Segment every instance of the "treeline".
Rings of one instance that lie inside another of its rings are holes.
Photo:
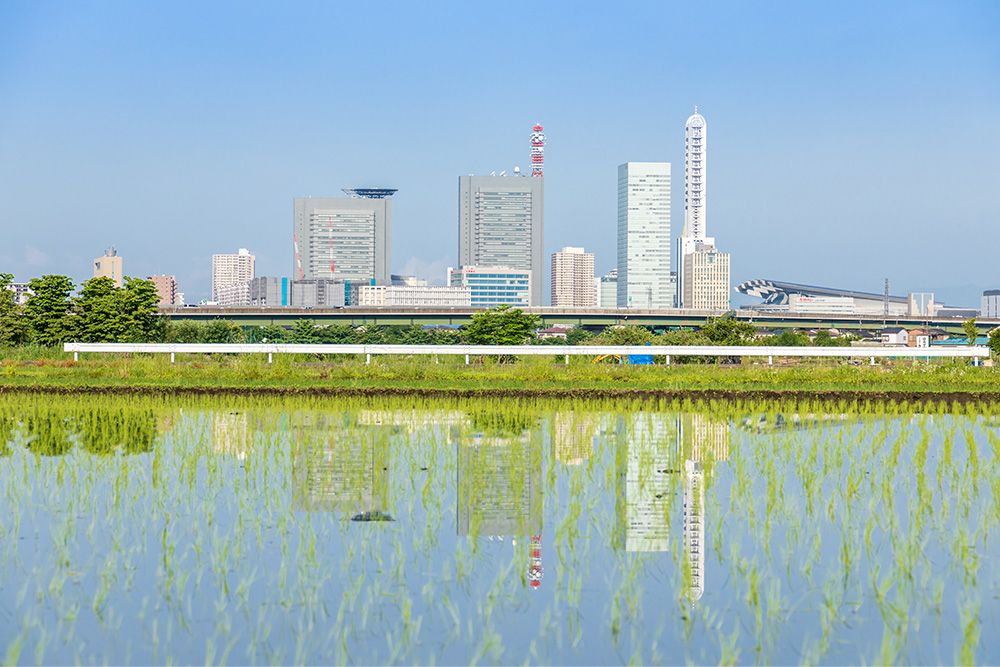
[[[820,330],[813,341],[801,332],[787,332],[773,336],[760,336],[752,325],[729,316],[709,319],[699,330],[669,331],[658,335],[644,326],[612,326],[597,334],[581,328],[568,329],[566,338],[536,338],[539,317],[508,306],[500,306],[474,315],[471,324],[460,329],[440,327],[335,324],[321,327],[309,319],[298,320],[292,328],[273,326],[241,327],[226,319],[203,323],[186,320],[175,322],[157,315],[158,296],[153,282],[126,277],[122,288],[117,288],[109,277],[94,278],[83,282],[77,294],[73,281],[66,276],[50,275],[30,280],[29,286],[33,294],[24,306],[16,303],[13,292],[7,288],[13,277],[9,274],[0,274],[0,348],[22,345],[57,346],[67,341],[95,342],[260,343],[395,344],[485,344],[704,345],[773,345],[777,346],[850,345],[851,337],[831,337],[828,331]]]
[[[163,339],[166,323],[157,316],[158,292],[151,281],[126,277],[122,288],[116,287],[113,280],[107,277],[94,278],[83,282],[78,291],[71,278],[59,275],[48,275],[30,280],[29,287],[33,294],[23,306],[16,302],[13,291],[8,288],[13,278],[10,274],[0,274],[0,347],[23,345],[56,346],[68,341],[95,342],[155,342]]]

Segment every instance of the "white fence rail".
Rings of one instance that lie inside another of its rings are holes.
[[[364,354],[369,363],[372,355],[464,355],[466,364],[472,356],[489,355],[534,356],[565,356],[567,363],[569,356],[664,356],[669,365],[671,357],[703,356],[722,357],[767,357],[770,364],[775,357],[806,357],[869,358],[873,365],[876,358],[972,358],[976,362],[991,355],[989,348],[982,346],[912,348],[908,347],[781,347],[759,346],[648,346],[536,345],[371,345],[349,344],[270,344],[146,343],[64,343],[64,351],[73,353],[76,361],[81,353],[154,353],[169,354],[173,363],[176,353],[268,354],[269,364],[273,359],[273,354]]]

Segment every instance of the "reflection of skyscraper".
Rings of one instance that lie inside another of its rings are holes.
[[[351,515],[366,513],[372,514],[388,511],[388,495],[389,477],[388,442],[378,442],[379,426],[367,429],[356,427],[348,431],[323,415],[300,415],[299,429],[300,441],[293,463],[295,486],[295,509],[311,511],[337,511]]]
[[[618,490],[616,502],[616,514],[618,522],[618,543],[628,551],[666,551],[669,543],[669,526],[668,517],[670,493],[670,475],[674,473],[672,429],[664,414],[640,415],[629,425],[622,421],[619,426],[619,452],[616,457],[618,470]]]
[[[251,447],[249,432],[249,415],[245,412],[233,412],[217,411],[212,415],[213,437],[213,450],[218,453],[235,454],[240,459],[244,459]]]
[[[495,535],[523,536],[540,534],[541,530],[541,506],[540,491],[542,467],[540,448],[531,445],[530,437],[490,436],[475,434],[470,437],[466,434],[457,443],[458,476],[458,503],[457,534],[478,536]]]
[[[553,443],[555,459],[566,465],[580,465],[591,457],[593,450],[593,439],[598,426],[596,417],[588,413],[582,415],[576,412],[564,412],[553,415]]]
[[[678,420],[678,438],[682,445],[682,456],[698,462],[719,461],[728,461],[731,438],[730,426],[729,421],[715,420],[706,415],[687,413],[681,415]]]
[[[704,502],[703,469],[699,461],[686,460],[685,465],[683,523],[685,550],[687,555],[691,578],[689,594],[692,601],[700,599],[704,592],[704,568],[705,564],[704,541]]]

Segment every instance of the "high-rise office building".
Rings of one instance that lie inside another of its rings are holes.
[[[396,189],[377,188],[361,189],[344,189],[350,198],[295,198],[293,220],[294,265],[292,274],[298,279],[324,279],[373,281],[377,284],[390,284],[391,256],[391,196]]]
[[[544,177],[496,176],[470,176],[459,178],[459,246],[458,253],[460,265],[485,267],[500,266],[531,272],[532,279],[530,305],[541,306],[543,301],[544,269],[543,237],[544,217]]]
[[[146,277],[148,280],[153,283],[157,290],[159,298],[158,306],[173,306],[178,305],[177,288],[177,283],[174,276],[160,275]]]
[[[685,142],[685,225],[683,234],[678,241],[680,270],[677,274],[677,306],[692,309],[725,309],[729,307],[730,258],[728,254],[718,252],[714,238],[707,236],[707,217],[706,213],[707,195],[707,124],[695,106],[695,113],[686,121]]]
[[[629,162],[618,166],[618,240],[617,307],[659,309],[672,307],[675,303],[670,278],[671,264],[670,163],[656,162]]]
[[[221,289],[226,287],[242,283],[249,283],[255,276],[255,256],[249,253],[247,249],[241,248],[237,254],[214,254],[212,268],[212,301],[218,303]]]
[[[593,307],[595,301],[594,270],[594,253],[584,253],[584,248],[572,247],[564,247],[561,251],[552,254],[552,268],[551,303],[553,307]]]
[[[113,246],[104,252],[104,256],[94,259],[94,278],[103,277],[108,277],[112,279],[116,287],[121,288],[123,284],[123,279],[122,258],[118,256],[116,250]]]

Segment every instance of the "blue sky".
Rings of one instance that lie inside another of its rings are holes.
[[[292,199],[297,196],[339,196],[341,187],[394,186],[392,269],[438,280],[457,256],[458,175],[527,168],[529,128],[539,121],[547,130],[545,254],[569,245],[595,252],[598,273],[616,265],[616,165],[626,161],[670,161],[673,166],[673,234],[683,229],[683,125],[696,103],[708,122],[708,232],[732,258],[732,281],[767,278],[879,292],[887,276],[893,292],[934,291],[948,303],[977,305],[981,290],[1000,286],[1000,3],[996,2],[482,3],[0,2],[0,270],[23,280],[49,273],[68,274],[79,282],[93,275],[91,260],[115,243],[128,275],[175,274],[189,303],[209,296],[211,254],[248,248],[257,255],[257,275],[292,274]]]

